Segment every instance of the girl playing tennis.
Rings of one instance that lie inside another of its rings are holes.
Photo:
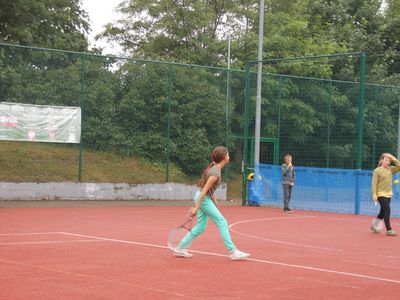
[[[181,241],[178,247],[173,250],[175,255],[185,257],[192,257],[193,255],[187,251],[187,248],[196,237],[205,231],[209,217],[217,225],[224,243],[230,254],[230,259],[235,260],[243,259],[249,256],[249,254],[238,250],[233,243],[229,231],[228,224],[226,220],[217,208],[218,202],[214,195],[216,189],[221,180],[221,170],[229,161],[229,154],[226,148],[221,146],[214,149],[212,153],[212,161],[205,169],[199,182],[200,190],[195,194],[194,201],[194,206],[192,210],[192,214],[193,216],[197,214],[197,222],[195,226]]]
[[[379,234],[378,225],[383,218],[384,221],[388,236],[396,236],[397,234],[392,228],[390,224],[390,204],[391,198],[393,194],[392,187],[392,175],[400,171],[400,164],[399,160],[391,154],[387,153],[383,153],[380,158],[378,166],[373,172],[372,183],[372,195],[376,205],[378,201],[380,205],[380,211],[375,220],[373,225],[371,226],[371,230]],[[391,166],[392,161],[396,166]]]

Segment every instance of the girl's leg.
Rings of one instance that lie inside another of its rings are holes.
[[[380,205],[380,210],[376,218],[380,220],[382,220],[384,215],[384,211],[382,205]]]
[[[378,197],[378,200],[381,206],[381,211],[378,216],[378,218],[383,219],[382,218],[383,217],[386,228],[388,230],[392,230],[390,223],[390,198],[382,197]],[[380,218],[381,214],[382,216],[382,217]]]
[[[182,239],[179,245],[179,249],[184,249],[188,248],[192,241],[199,235],[204,232],[207,226],[208,220],[208,216],[202,211],[201,207],[203,206],[204,202],[207,199],[204,199],[202,204],[197,214],[197,220],[196,224],[192,230]],[[194,198],[194,202],[196,203],[200,194],[200,191],[198,191],[195,196]]]
[[[204,232],[207,226],[208,220],[208,218],[206,214],[200,209],[197,214],[197,220],[196,224],[193,228],[181,241],[179,245],[179,249],[184,249],[188,248],[192,241],[199,235]]]
[[[380,210],[377,216],[377,219],[382,220],[384,216],[384,209],[380,201],[379,202],[379,198],[378,196],[378,201],[380,204]]]
[[[205,198],[201,206],[201,210],[207,215],[211,218],[211,219],[217,226],[226,248],[230,251],[234,250],[236,248],[231,239],[230,233],[229,232],[228,223],[215,205],[213,201],[209,198]]]

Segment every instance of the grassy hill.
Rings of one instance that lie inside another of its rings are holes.
[[[13,182],[42,182],[79,181],[79,146],[74,145],[39,143],[4,141],[0,141],[0,181]],[[139,183],[154,183],[165,182],[165,164],[152,162],[140,157],[127,157],[112,153],[108,153],[84,149],[83,154],[82,177],[81,181],[88,182],[116,182]],[[191,178],[187,176],[177,167],[171,164],[170,168],[169,181],[182,183],[193,184],[197,182],[198,178]],[[238,174],[228,181],[228,199],[241,200],[241,176]]]

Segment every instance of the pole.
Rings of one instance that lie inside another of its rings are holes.
[[[231,53],[230,55],[231,49],[231,35],[232,34],[228,33],[228,52],[227,71],[227,81],[226,100],[226,128],[225,145],[226,147],[230,146],[228,144],[229,141],[228,138],[229,132],[229,128],[230,104],[230,60]]]
[[[362,167],[362,150],[363,128],[364,115],[365,101],[365,66],[366,56],[365,52],[362,52],[361,55],[360,68],[359,91],[359,100],[358,115],[357,138],[357,146],[356,151],[357,149],[356,158],[356,169],[361,169]]]
[[[362,150],[363,128],[364,115],[365,101],[365,66],[366,56],[365,52],[362,52],[361,57],[360,66],[359,95],[358,123],[357,132],[357,162],[356,169],[357,167],[356,180],[356,185],[355,214],[359,215],[360,211],[360,200],[361,196],[360,187],[360,176],[362,165]]]
[[[166,153],[166,182],[169,182],[169,176],[170,158],[171,138],[171,118],[172,120],[171,111],[172,100],[173,86],[173,73],[172,64],[168,64],[168,105],[167,122]]]
[[[264,0],[260,0],[259,9],[259,29],[258,52],[258,59],[257,82],[256,109],[255,124],[255,133],[254,156],[254,177],[253,181],[254,187],[254,193],[255,201],[257,205],[261,205],[261,184],[260,180],[261,178],[259,170],[260,150],[260,139],[261,117],[261,95],[262,77],[263,61],[262,63],[263,51],[263,38],[264,16]]]
[[[81,182],[82,181],[83,167],[83,136],[84,130],[83,132],[84,112],[84,108],[85,88],[85,55],[84,53],[81,57],[81,67],[80,74],[81,72],[80,85],[80,98],[81,118],[81,136],[79,146],[79,164],[78,177],[78,181]]]
[[[246,206],[247,184],[246,180],[247,176],[247,170],[249,163],[248,157],[249,123],[249,112],[250,90],[250,78],[251,74],[250,69],[250,63],[246,61],[245,89],[245,96],[244,119],[243,121],[244,125],[244,133],[243,148],[242,173],[242,206]]]
[[[400,104],[399,102],[399,107],[398,120],[398,124],[397,141],[397,154],[396,158],[399,158],[400,156]]]
[[[264,16],[264,0],[260,0],[259,9],[259,28],[258,51],[258,60],[257,83],[256,105],[255,128],[255,141],[254,158],[254,162],[255,168],[259,164],[260,148],[260,138],[261,116],[261,97],[262,75],[262,70],[263,64],[262,59],[263,55],[263,38]]]
[[[228,36],[228,47],[227,76],[227,80],[226,101],[226,119],[225,140],[225,145],[229,150],[230,136],[230,109],[231,87],[231,72],[230,68],[231,56],[231,35],[229,31]],[[224,178],[226,182],[228,178],[228,167],[224,167]]]

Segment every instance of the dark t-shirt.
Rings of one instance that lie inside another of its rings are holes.
[[[209,170],[207,176],[207,181],[210,176],[216,176],[219,178],[209,190],[207,193],[207,197],[208,196],[212,199],[213,199],[215,190],[216,190],[221,180],[221,170],[215,163]]]

